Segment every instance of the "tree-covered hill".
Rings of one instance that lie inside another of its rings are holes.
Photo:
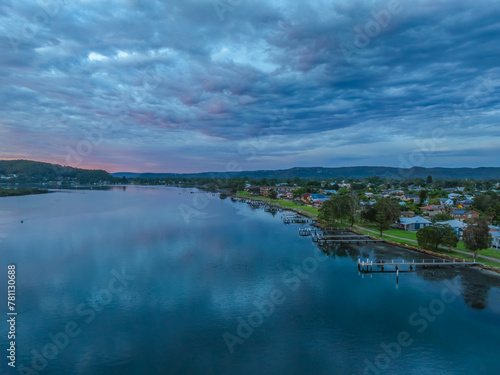
[[[76,182],[82,184],[109,182],[113,180],[113,176],[103,170],[92,170],[76,168],[49,163],[26,160],[0,160],[0,175],[11,178],[2,181],[26,183],[33,183],[54,181],[57,182]]]
[[[147,178],[180,177],[192,178],[209,177],[213,178],[228,177],[245,177],[252,178],[285,179],[297,177],[307,179],[348,178],[367,178],[375,175],[385,178],[401,179],[412,178],[427,178],[429,175],[436,179],[450,180],[455,179],[495,179],[500,178],[500,168],[496,167],[466,168],[431,168],[415,167],[407,169],[391,167],[365,166],[357,167],[341,167],[335,168],[313,167],[299,167],[282,170],[266,170],[231,172],[212,172],[183,174],[161,173],[129,173],[125,172],[113,173],[114,177],[123,177],[132,178],[136,177]]]

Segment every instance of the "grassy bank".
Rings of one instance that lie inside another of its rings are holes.
[[[49,193],[49,191],[44,189],[32,188],[9,189],[4,188],[0,188],[0,197],[17,196],[29,195],[36,194],[40,194]]]
[[[317,217],[319,212],[318,208],[304,205],[299,205],[294,202],[286,200],[274,199],[274,200],[266,197],[258,196],[254,196],[245,191],[241,191],[236,195],[239,197],[268,202],[277,206],[289,209],[292,209],[311,217]]]
[[[240,191],[236,196],[261,201],[265,201],[280,207],[291,209],[308,216],[317,218],[320,209],[311,206],[299,205],[294,202],[279,199],[273,200],[269,198],[260,196],[254,196],[245,191]],[[416,236],[416,232],[410,232],[392,228],[383,232],[382,239],[394,244],[407,245],[413,247],[418,248]],[[499,261],[497,262],[482,258],[480,258],[480,262],[488,266],[500,268],[500,251],[493,249],[485,249],[478,254],[498,259]],[[464,254],[452,250],[451,252],[443,248],[439,248],[433,251],[436,256],[451,257],[473,261],[472,254]],[[355,229],[357,232],[379,238],[379,231],[374,223],[358,223]],[[466,251],[463,242],[459,242],[456,248],[457,250]],[[350,225],[338,223],[338,225],[343,227]],[[371,232],[376,230],[376,233]]]
[[[392,242],[411,246],[418,247],[418,243],[416,239],[416,232],[410,232],[397,229],[390,229],[383,232],[382,239]],[[472,253],[468,254],[464,254],[454,251],[455,250],[467,251],[463,242],[459,242],[456,248],[449,252],[447,249],[439,248],[433,251],[440,254],[454,257],[458,259],[464,259],[472,261],[473,259]],[[500,267],[500,255],[500,251],[493,249],[486,249],[479,252],[479,255],[487,256],[498,259],[499,261],[495,262],[484,258],[480,258],[480,262],[493,267]],[[378,230],[374,224],[363,224],[358,226],[358,231],[371,236],[379,238]],[[368,230],[374,230],[378,232],[376,234]],[[401,238],[390,237],[395,236]]]

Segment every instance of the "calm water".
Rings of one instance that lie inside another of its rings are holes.
[[[500,279],[474,270],[436,270],[400,275],[398,286],[394,274],[357,275],[357,257],[419,259],[420,255],[387,245],[330,249],[326,257],[309,239],[297,237],[298,225],[283,225],[279,216],[252,209],[246,205],[174,188],[127,187],[106,191],[76,191],[0,199],[0,272],[7,274],[7,265],[13,263],[17,268],[17,345],[16,371],[8,367],[6,358],[0,360],[1,373],[50,374],[361,374],[500,374]],[[6,314],[6,276],[0,276],[1,314]],[[2,319],[0,345],[5,354],[7,347],[7,323]]]

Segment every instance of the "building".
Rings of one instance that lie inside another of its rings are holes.
[[[402,195],[401,200],[406,202],[409,201],[413,200],[415,204],[419,204],[421,200],[420,199],[418,195],[414,194],[407,194],[403,196]]]
[[[301,199],[304,203],[311,204],[321,205],[324,201],[329,200],[327,199],[331,198],[323,194],[315,194],[307,193],[303,195],[302,195]]]
[[[453,209],[451,215],[455,220],[464,221],[475,218],[479,218],[479,213],[478,213],[474,211],[470,211],[463,209]]]
[[[442,224],[451,226],[454,230],[457,235],[458,235],[460,240],[462,240],[463,232],[463,231],[467,226],[467,224],[461,221],[457,220],[449,220],[447,221],[443,221],[435,223],[436,224]]]
[[[490,227],[490,233],[492,237],[492,247],[499,248],[500,248],[500,227]]]
[[[275,190],[276,192],[277,187],[275,186],[261,186],[260,189],[260,195],[266,197],[268,197],[271,190]]]
[[[442,206],[434,205],[427,205],[429,206],[425,206],[421,207],[422,211],[429,216],[432,217],[444,211]]]
[[[461,206],[466,208],[471,206],[473,204],[473,200],[469,199],[464,199],[466,200],[462,200],[457,203]]]
[[[439,198],[441,206],[444,207],[452,207],[454,203],[454,201],[452,199],[448,198]]]
[[[433,225],[431,221],[427,220],[420,216],[416,216],[412,218],[400,218],[398,222],[398,228],[407,231],[415,231],[424,227]]]
[[[401,211],[400,214],[400,218],[411,218],[415,217],[415,213],[412,211]]]
[[[333,195],[337,194],[337,191],[335,190],[320,190],[321,195],[322,194],[329,195]]]
[[[278,196],[281,195],[286,195],[293,192],[295,190],[299,188],[295,186],[261,186],[260,189],[260,195],[266,197],[268,197],[269,193],[271,190],[275,190]]]

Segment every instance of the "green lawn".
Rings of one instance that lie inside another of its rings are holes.
[[[412,246],[417,246],[416,237],[416,232],[412,232],[395,229],[391,229],[383,232],[382,238],[387,240]],[[443,249],[437,249],[435,252],[452,256],[461,259],[473,260],[472,255],[467,255],[455,252],[450,252]],[[500,251],[491,248],[480,251],[479,255],[489,256],[500,260]],[[378,231],[376,224],[358,224],[361,226],[368,229]],[[493,262],[485,259],[481,259],[481,262],[487,265],[499,267],[500,263]],[[456,247],[457,250],[467,251],[463,242],[459,242]],[[371,232],[362,230],[362,233],[377,237],[379,236]],[[394,238],[385,235],[390,235],[405,238],[406,240]]]
[[[391,229],[384,231],[383,234],[391,235],[401,237],[412,240],[416,240],[416,232],[404,231],[399,229],[395,229],[391,228]],[[367,224],[359,224],[360,226],[379,232],[379,230],[376,225],[376,224],[369,223]]]
[[[306,212],[312,216],[316,217],[319,213],[319,209],[315,207],[303,205],[299,205],[294,202],[286,200],[273,200],[269,198],[260,196],[251,196],[248,192],[244,191],[239,191],[237,196],[241,197],[270,202],[284,208],[288,208]]]

